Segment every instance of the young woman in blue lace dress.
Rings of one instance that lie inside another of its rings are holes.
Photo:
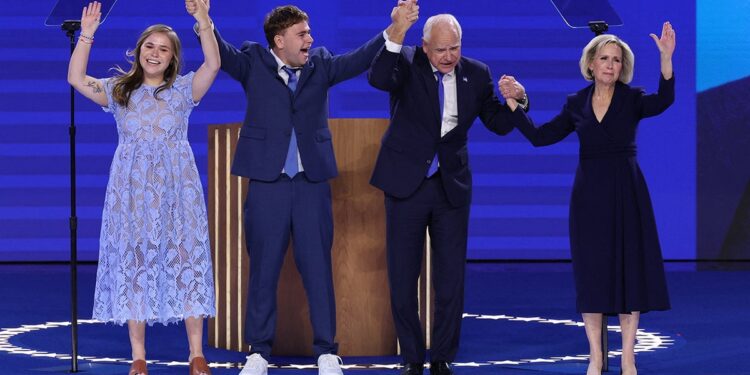
[[[208,0],[186,0],[186,9],[197,21],[205,61],[197,71],[179,76],[182,61],[180,39],[168,25],[152,25],[142,33],[132,53],[133,61],[129,71],[120,70],[114,78],[99,79],[86,75],[87,63],[101,15],[101,3],[93,2],[83,9],[80,37],[69,64],[68,81],[80,93],[115,116],[119,140],[110,171],[103,212],[93,317],[98,320],[128,325],[133,361],[129,375],[146,375],[145,324],[185,321],[190,350],[190,375],[211,374],[202,352],[203,318],[215,315],[212,267],[204,197],[193,154],[187,139],[188,117],[214,81],[220,66],[220,58],[208,11]]]

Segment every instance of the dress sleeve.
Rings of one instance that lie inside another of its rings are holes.
[[[559,114],[554,117],[553,119],[539,127],[535,127],[533,122],[526,112],[518,108],[512,114],[511,118],[514,124],[529,141],[536,147],[554,144],[562,140],[575,130],[574,122],[570,110],[570,101],[569,99]]]
[[[113,98],[113,92],[114,78],[104,78],[99,80],[104,90],[107,97],[108,105],[102,107],[103,111],[114,114],[117,105]]]
[[[191,107],[197,106],[200,103],[193,101],[192,88],[192,84],[195,73],[192,71],[183,76],[178,76],[174,83],[174,87],[180,94],[184,99],[187,104]]]
[[[640,101],[640,108],[641,118],[656,116],[666,110],[674,101],[674,84],[675,80],[674,76],[668,80],[664,79],[664,77],[660,75],[659,85],[657,93],[653,94],[646,94],[641,91]]]

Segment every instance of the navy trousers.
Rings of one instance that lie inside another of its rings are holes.
[[[469,205],[454,208],[448,201],[439,173],[426,180],[411,197],[400,199],[386,194],[385,201],[387,228],[387,259],[392,311],[404,363],[423,363],[425,359],[425,342],[418,314],[418,284],[425,242],[425,232],[429,228],[432,247],[432,264],[433,286],[435,290],[435,308],[430,357],[431,361],[453,361],[458,350],[464,299],[464,281],[469,212]]]
[[[251,345],[250,352],[259,354],[266,358],[270,356],[276,327],[277,289],[280,272],[291,235],[293,241],[295,262],[302,278],[310,309],[310,316],[314,339],[313,350],[316,356],[337,352],[337,345],[334,341],[336,330],[336,310],[332,276],[331,253],[333,237],[333,225],[330,186],[328,182],[310,182],[302,172],[291,179],[284,174],[274,182],[250,181],[244,209],[245,233],[250,260],[250,271],[248,301],[245,323],[245,340]]]

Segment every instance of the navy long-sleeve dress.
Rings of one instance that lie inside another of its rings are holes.
[[[640,119],[660,114],[674,102],[674,78],[667,80],[661,77],[657,94],[647,94],[642,90],[617,82],[610,106],[600,123],[595,116],[591,101],[594,88],[593,84],[569,96],[561,112],[549,122],[536,128],[524,111],[516,110],[513,117],[515,125],[536,147],[557,143],[574,131],[578,135],[580,144],[579,159],[571,198],[569,223],[571,250],[577,296],[576,306],[579,312],[614,314],[638,311],[667,310],[670,306],[660,246],[649,192],[636,158],[636,131]]]

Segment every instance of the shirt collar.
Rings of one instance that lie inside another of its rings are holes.
[[[277,63],[277,72],[281,72],[283,67],[286,66],[280,58],[274,53],[273,49],[269,49],[269,51],[272,55]]]
[[[455,71],[455,66],[454,69],[449,72],[444,74],[444,76],[446,76],[450,77],[454,75]],[[430,66],[432,70],[433,74],[439,70],[430,63]]]

